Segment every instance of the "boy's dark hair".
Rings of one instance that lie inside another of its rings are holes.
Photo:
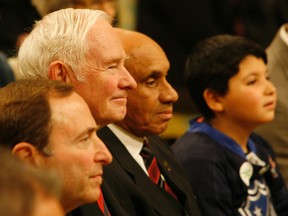
[[[239,65],[246,56],[251,55],[258,58],[262,58],[266,65],[267,59],[265,49],[254,42],[248,39],[239,36],[225,35],[218,35],[206,39],[197,44],[192,50],[187,59],[185,70],[185,79],[190,96],[198,109],[204,117],[208,120],[213,118],[215,114],[207,105],[204,99],[203,94],[206,89],[210,89],[223,97],[228,91],[228,82],[230,78],[237,74],[239,70]]]

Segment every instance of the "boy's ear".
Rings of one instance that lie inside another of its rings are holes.
[[[19,158],[21,160],[33,166],[37,166],[37,159],[36,159],[39,154],[39,152],[35,146],[29,143],[25,142],[21,142],[17,144],[16,144],[12,150],[12,154]]]
[[[71,83],[70,74],[69,74],[67,66],[62,62],[60,61],[54,61],[49,65],[49,69],[48,71],[49,77],[51,80],[55,80],[62,81],[66,83]]]
[[[203,96],[205,100],[207,105],[212,111],[216,112],[220,112],[224,110],[224,107],[221,99],[222,97],[217,93],[213,90],[209,89],[206,89],[203,94]]]

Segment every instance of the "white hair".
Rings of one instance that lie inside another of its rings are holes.
[[[18,77],[21,79],[25,78],[27,79],[36,78],[49,79],[48,72],[50,64],[54,61],[60,61],[69,65],[74,72],[76,77],[80,81],[85,81],[85,73],[89,67],[89,63],[86,59],[89,48],[89,44],[87,41],[87,34],[95,24],[97,21],[105,19],[110,23],[110,17],[104,12],[99,10],[77,9],[68,8],[66,9],[62,9],[51,13],[45,16],[35,24],[34,28],[24,41],[19,50],[18,56],[19,72]]]

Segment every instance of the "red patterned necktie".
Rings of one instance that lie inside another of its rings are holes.
[[[100,208],[104,215],[105,216],[111,216],[111,215],[105,202],[103,194],[101,188],[100,190],[100,194],[99,198],[97,202]]]
[[[144,143],[140,153],[143,159],[149,175],[150,179],[156,184],[165,190],[169,193],[175,198],[177,199],[176,195],[174,193],[167,183],[164,178],[161,174],[160,170],[158,166],[156,158],[150,148],[147,139],[144,139]]]

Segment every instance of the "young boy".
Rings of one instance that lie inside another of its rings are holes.
[[[265,50],[250,40],[238,36],[220,35],[202,41],[193,49],[187,61],[186,70],[186,78],[190,95],[195,104],[203,116],[191,120],[189,129],[172,147],[173,151],[184,166],[189,176],[189,180],[197,195],[201,211],[204,216],[261,215],[288,215],[288,192],[285,186],[281,175],[275,162],[274,154],[269,144],[260,137],[252,133],[257,126],[273,120],[276,98],[276,89],[267,77],[266,57]]]

